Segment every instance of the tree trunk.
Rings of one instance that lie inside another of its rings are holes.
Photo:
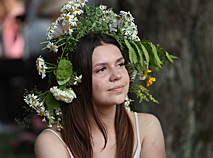
[[[209,0],[181,0],[177,1],[165,0],[119,0],[120,10],[130,10],[134,17],[139,31],[139,37],[142,39],[150,39],[154,44],[158,43],[170,53],[180,58],[176,61],[169,72],[169,66],[164,66],[164,69],[157,73],[153,70],[152,75],[158,80],[149,88],[152,95],[161,103],[158,105],[151,103],[143,102],[140,104],[133,104],[132,109],[136,111],[152,113],[158,117],[161,122],[165,136],[167,155],[170,158],[198,158],[202,157],[209,158],[213,157],[213,121],[212,117],[213,107],[213,85],[210,79],[213,79],[213,70],[211,72],[213,56],[213,1]]]

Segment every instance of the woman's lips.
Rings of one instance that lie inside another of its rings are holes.
[[[119,86],[116,86],[110,89],[109,90],[109,91],[114,92],[122,92],[124,87],[123,85]]]

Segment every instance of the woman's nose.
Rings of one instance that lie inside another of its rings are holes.
[[[110,76],[110,81],[112,82],[118,80],[120,80],[122,77],[121,72],[116,68],[118,67],[113,67],[115,68],[112,68]]]

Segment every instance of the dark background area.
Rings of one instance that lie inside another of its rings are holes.
[[[137,24],[140,38],[150,40],[155,44],[159,44],[171,54],[179,57],[172,66],[171,70],[166,64],[159,72],[154,71],[150,74],[158,80],[153,85],[149,87],[150,93],[158,100],[160,104],[144,101],[140,104],[137,104],[137,99],[133,94],[129,95],[136,101],[131,106],[132,110],[142,112],[154,114],[160,120],[164,133],[168,158],[213,158],[213,120],[212,116],[213,112],[213,85],[212,81],[213,77],[213,17],[213,1],[209,0],[119,0],[100,1],[89,0],[88,5],[97,5],[102,3],[110,7],[114,7],[114,11],[118,13],[121,10],[130,11],[135,18],[135,23]],[[13,118],[23,112],[22,106],[24,105],[23,97],[24,89],[32,89],[36,83],[40,89],[46,89],[47,79],[42,80],[35,70],[35,60],[41,54],[46,58],[48,51],[41,51],[42,47],[39,43],[46,40],[46,30],[58,14],[59,8],[67,1],[47,0],[39,0],[35,1],[27,0],[0,0],[0,6],[3,6],[5,13],[0,7],[0,76],[0,157],[9,158],[27,158],[34,157],[33,150],[33,145],[36,135],[47,126],[40,124],[39,118],[31,125],[30,129],[26,129],[18,127]],[[17,15],[11,14],[6,4],[10,4],[10,8],[15,7],[17,3],[22,5],[25,10],[24,14],[20,12],[22,16],[21,20],[20,31],[25,42],[22,56],[18,58],[8,57],[4,50],[4,44],[2,34],[5,27],[4,22],[6,15],[13,15],[16,20]],[[144,85],[144,81],[137,81]]]

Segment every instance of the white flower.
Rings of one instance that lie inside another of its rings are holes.
[[[70,2],[66,2],[62,7],[60,11],[61,13],[62,11],[62,13],[70,10],[71,6]]]
[[[72,17],[74,18],[70,18],[69,23],[71,26],[76,26],[78,24],[76,22],[78,21],[77,17]]]
[[[59,18],[57,19],[56,20],[56,21],[52,23],[52,25],[46,30],[48,31],[46,35],[47,35],[47,39],[50,40],[54,37],[54,33],[56,29],[57,31],[57,27],[59,20],[60,22],[60,18]]]
[[[56,115],[61,115],[62,113],[60,107],[55,111]]]
[[[82,76],[81,74],[78,78],[77,76],[73,79],[75,80],[74,85],[78,84],[76,83],[81,83]]]
[[[50,42],[47,44],[47,48],[49,48],[51,52],[52,51],[57,52],[58,51],[58,47],[55,45],[53,44],[55,43]]]
[[[62,24],[64,26],[68,23],[72,26],[76,26],[76,22],[78,21],[77,17],[76,17],[73,15],[69,13],[67,14],[63,14],[62,17],[61,17],[63,21]]]
[[[115,13],[111,10],[106,10],[102,12],[105,14],[106,18],[108,18],[112,19]]]
[[[46,65],[44,59],[40,56],[39,56],[36,61],[37,70],[39,75],[42,75],[42,79],[46,76],[45,72],[48,67]]]
[[[131,37],[132,40],[135,41],[140,41],[140,39],[137,35],[133,34]]]
[[[24,96],[24,101],[31,107],[34,102],[35,104],[37,97],[35,94],[29,94],[26,96]]]
[[[130,81],[133,81],[133,83],[135,79],[138,72],[135,70],[134,71],[130,73]]]
[[[107,6],[101,4],[99,7],[101,10],[106,10]]]
[[[127,95],[124,102],[124,105],[127,112],[130,112],[131,110],[129,106],[131,101],[128,97]]]
[[[43,65],[44,64],[44,60],[42,56],[41,58],[41,54],[37,59],[36,61],[36,65],[39,66]]]
[[[132,34],[131,30],[126,30],[124,34],[124,35],[129,36],[133,35]]]
[[[45,35],[47,35],[47,40],[51,40],[54,36],[53,33],[49,33],[49,32]]]
[[[81,15],[83,12],[83,10],[82,10],[78,8],[74,10],[73,14],[74,16],[79,15]]]
[[[42,80],[46,75],[46,70],[48,67],[44,64],[42,65],[37,66],[37,68],[38,74],[42,76]]]
[[[71,35],[73,31],[74,30],[70,27],[67,28],[65,33],[67,33]]]
[[[52,126],[52,124],[50,122],[48,126],[50,129]]]
[[[81,7],[85,6],[85,2],[88,2],[88,0],[72,0],[73,3],[79,7]]]
[[[134,18],[130,12],[128,11],[129,12],[121,11],[120,12],[120,13],[123,19],[127,21],[133,21],[134,19]]]
[[[30,95],[32,95],[30,94],[26,96],[24,96],[24,99],[25,103],[29,104],[30,102],[30,97],[31,99]]]
[[[36,113],[37,111],[38,115],[43,116],[45,115],[45,107],[41,106],[43,107],[37,108]]]
[[[55,86],[51,88],[50,87],[50,91],[56,99],[56,100],[60,100],[65,102],[67,103],[71,103],[74,98],[77,98],[76,95],[72,89],[70,88],[63,91],[59,89]]]
[[[45,108],[43,104],[43,102],[39,102],[38,98],[37,100],[38,96],[34,94],[29,94],[26,96],[24,96],[24,101],[33,109],[39,114],[37,115],[44,116],[45,116],[46,113]]]
[[[69,24],[69,19],[75,16],[71,15],[71,13],[67,13],[69,14],[61,14],[62,25],[65,26],[68,22]]]
[[[146,76],[144,75],[139,75],[139,80],[145,80],[146,78]]]
[[[45,116],[42,120],[42,122],[46,122],[46,118]]]

